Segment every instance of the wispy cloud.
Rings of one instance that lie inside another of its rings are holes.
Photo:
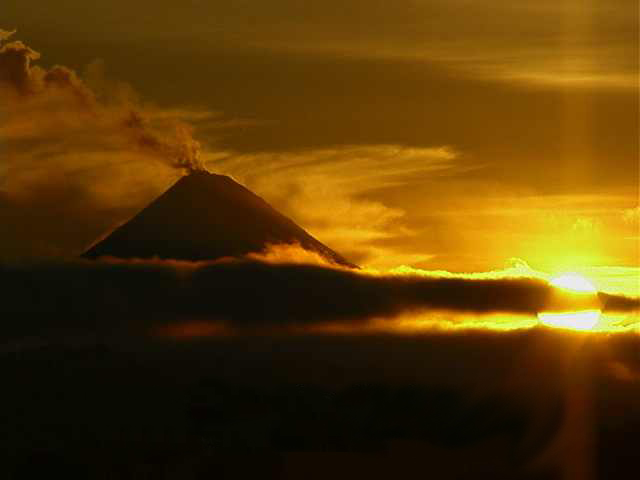
[[[208,165],[217,171],[229,174],[260,194],[295,219],[316,236],[357,262],[365,262],[372,267],[380,263],[397,265],[417,262],[429,258],[428,252],[418,254],[393,251],[375,242],[400,236],[411,236],[411,231],[403,221],[405,210],[365,197],[368,192],[380,189],[419,184],[425,177],[445,178],[465,170],[457,161],[458,154],[449,147],[415,148],[394,145],[363,145],[293,152],[231,155],[225,158],[213,155]]]

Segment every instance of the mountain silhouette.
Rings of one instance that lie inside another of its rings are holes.
[[[93,259],[104,256],[123,258],[155,258],[197,261],[240,256],[253,252],[263,251],[269,244],[298,244],[303,248],[317,253],[331,262],[342,266],[356,267],[344,258],[316,239],[291,220],[277,211],[261,198],[229,177],[201,171],[193,171],[179,180],[164,193],[130,220],[88,249],[82,256]]]

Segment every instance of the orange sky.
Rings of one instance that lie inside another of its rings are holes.
[[[18,31],[7,42],[19,39],[42,55],[31,66],[65,65],[78,74],[76,80],[95,97],[89,109],[61,86],[43,96],[16,95],[5,85],[0,92],[11,100],[1,130],[4,161],[0,171],[0,217],[9,228],[1,243],[3,258],[75,255],[104,231],[127,219],[170,185],[179,173],[155,158],[176,150],[175,124],[185,127],[202,146],[201,159],[211,171],[233,175],[336,250],[362,265],[384,269],[404,265],[431,270],[482,271],[502,269],[515,257],[544,272],[590,267],[639,267],[640,222],[638,194],[638,2],[593,0],[529,1],[403,0],[399,3],[350,1],[298,2],[293,0],[230,2],[101,1],[14,2],[3,9],[3,29]],[[118,122],[128,108],[135,108],[164,143],[162,152],[132,148],[132,138],[123,135]]]

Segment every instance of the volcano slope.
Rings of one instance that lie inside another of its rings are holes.
[[[343,266],[356,267],[343,257],[313,237],[293,221],[276,210],[261,198],[229,177],[201,171],[193,171],[179,180],[168,190],[130,220],[119,227],[106,237],[89,248],[82,256],[91,259],[105,257],[149,259],[154,258],[196,261],[242,256],[248,253],[264,251],[271,244],[297,244],[307,250],[317,253],[332,263]]]

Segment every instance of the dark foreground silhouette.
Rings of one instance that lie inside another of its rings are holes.
[[[39,345],[35,339],[3,352],[0,365],[3,388],[0,397],[0,477],[10,479],[43,478],[201,479],[238,478],[290,479],[325,478],[546,479],[561,478],[563,456],[535,465],[564,428],[568,406],[566,400],[567,378],[572,368],[566,354],[573,341],[561,335],[536,330],[516,333],[468,333],[409,336],[365,335],[236,336],[191,340],[70,339],[66,344]],[[591,467],[596,478],[624,478],[635,461],[636,440],[640,429],[640,409],[636,404],[639,385],[611,378],[597,367],[592,373],[592,413],[585,418],[596,442],[590,458],[578,459]],[[637,338],[630,335],[608,344],[637,368]],[[582,356],[597,364],[602,348],[593,346]]]

